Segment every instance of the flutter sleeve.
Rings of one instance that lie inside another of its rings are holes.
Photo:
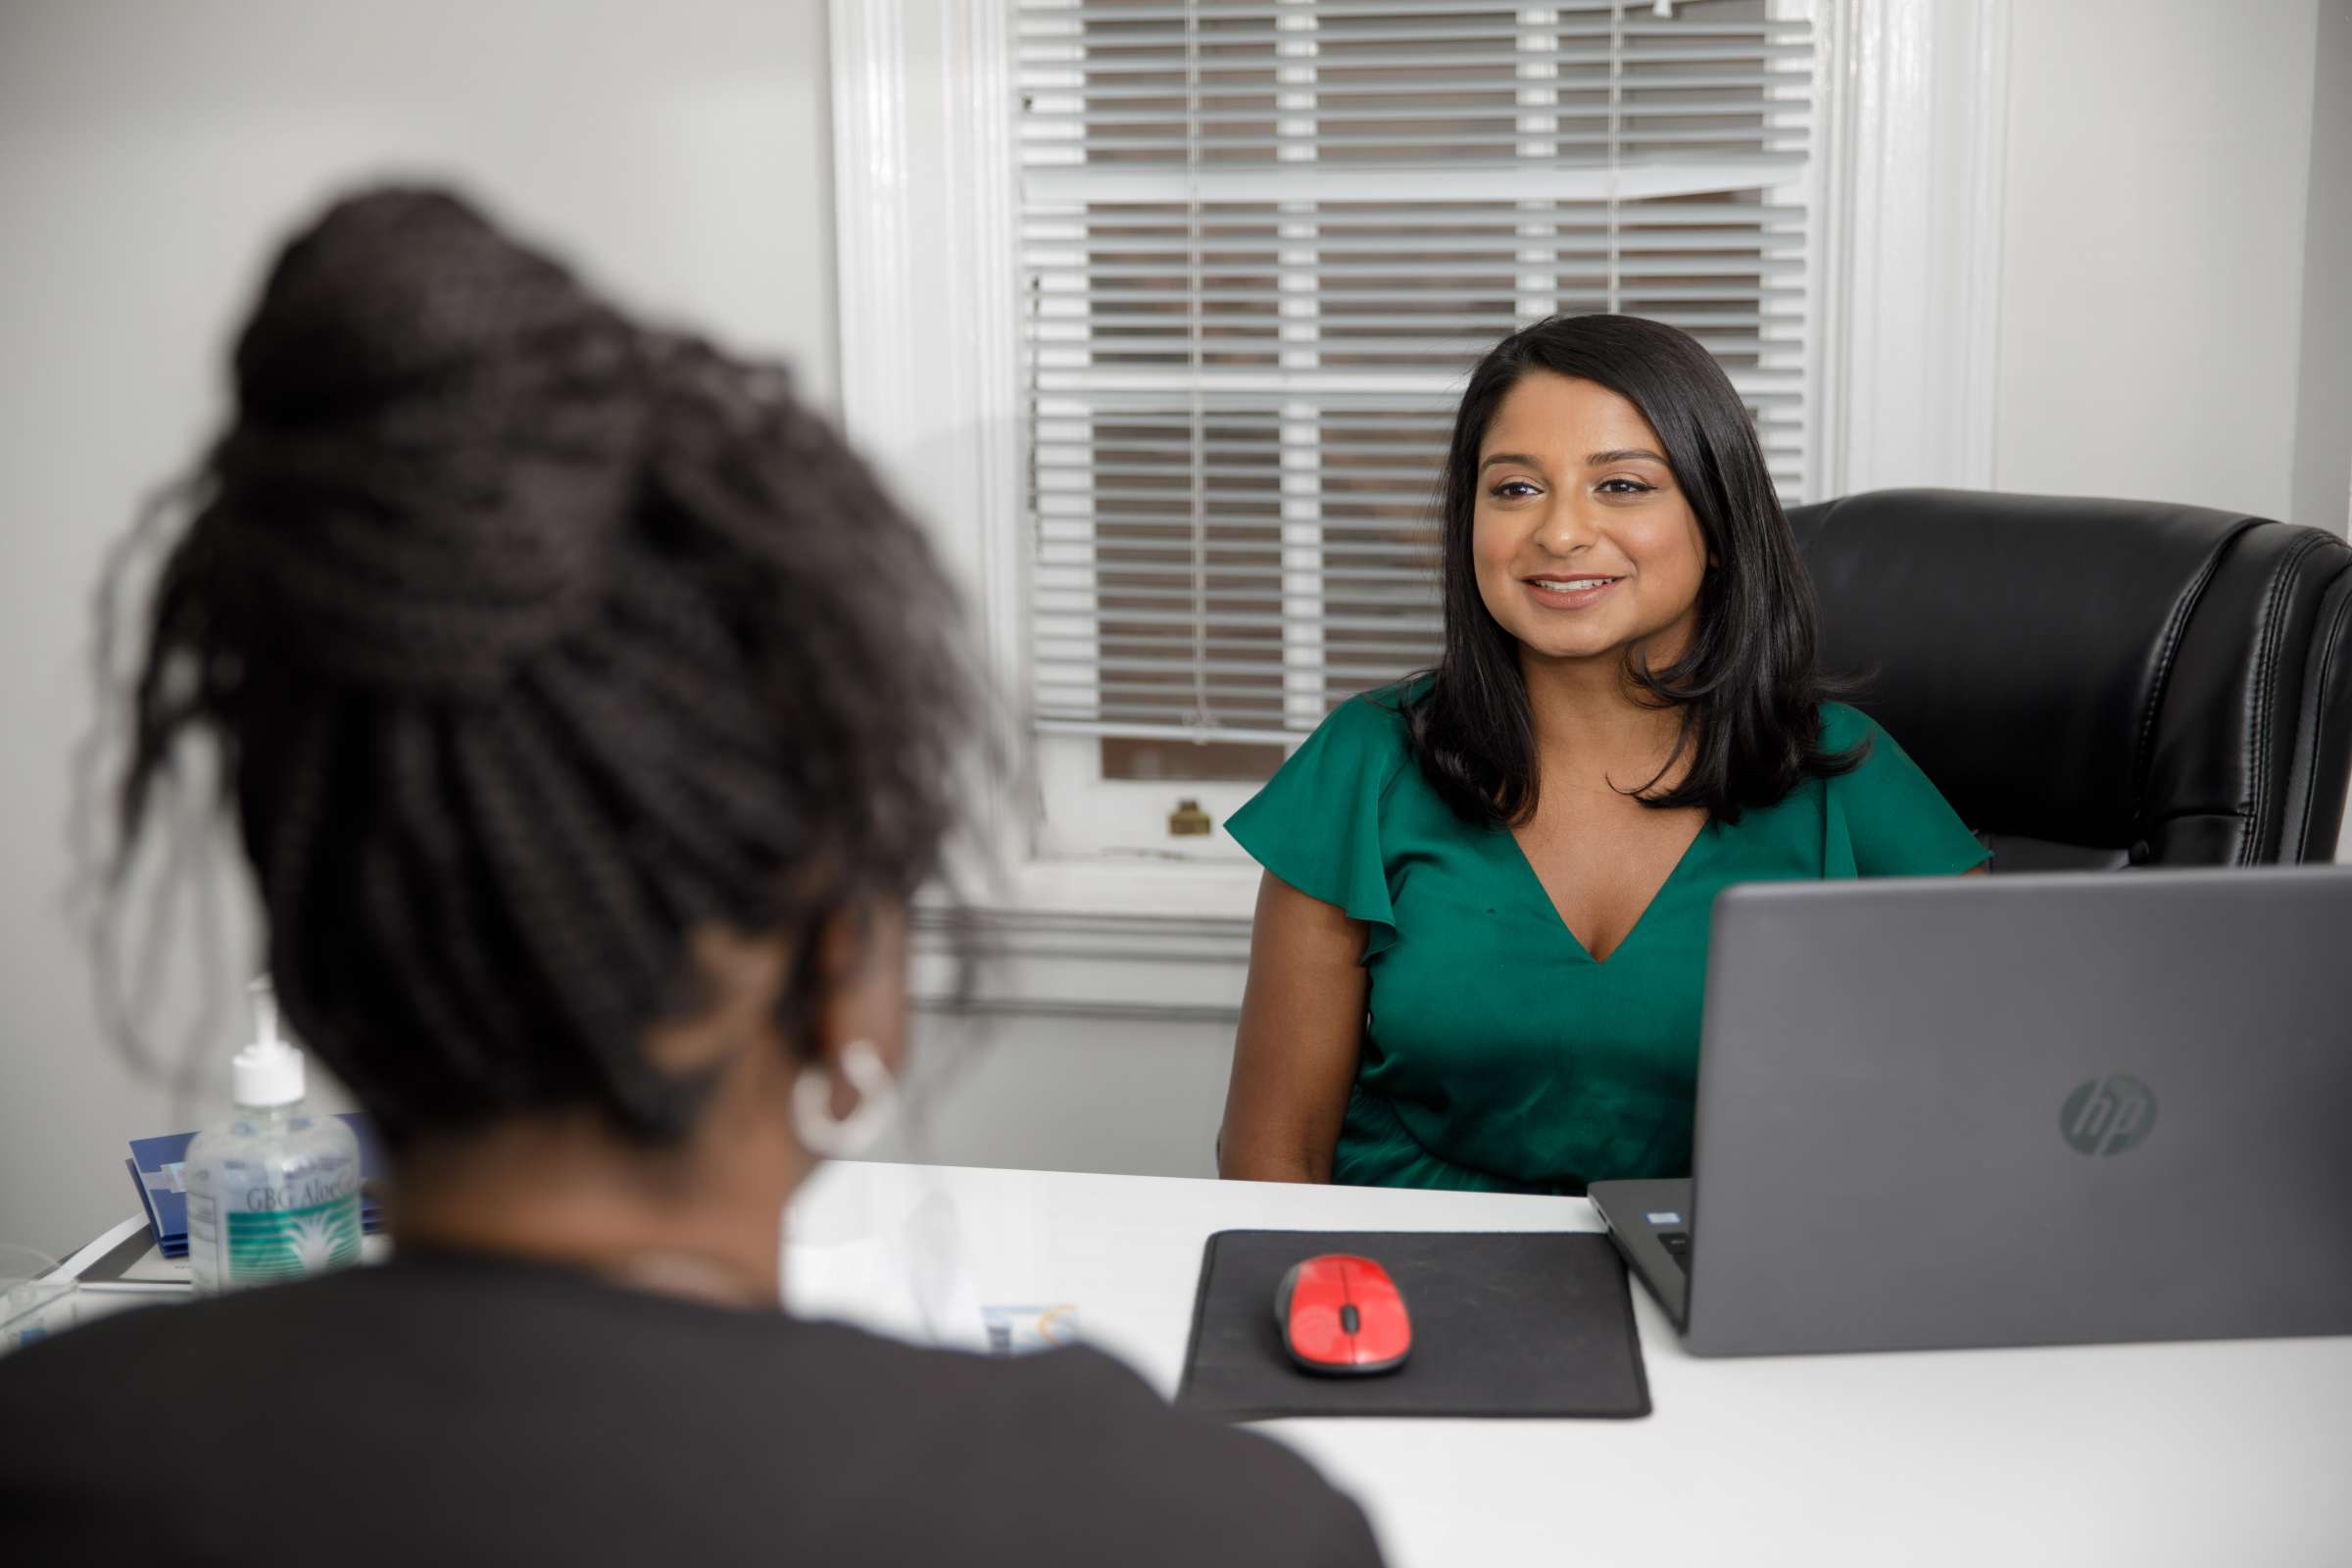
[[[1226,830],[1270,873],[1301,893],[1335,906],[1367,925],[1366,960],[1395,942],[1396,924],[1381,830],[1382,800],[1401,766],[1410,765],[1401,716],[1383,693],[1356,696],[1333,711],[1255,796],[1225,821]]]
[[[1824,874],[1828,876],[1904,876],[1957,874],[1984,862],[1991,857],[1928,777],[1884,728],[1856,710],[1833,703],[1823,709],[1823,744],[1840,751],[1867,740],[1869,753],[1852,772],[1828,779]]]

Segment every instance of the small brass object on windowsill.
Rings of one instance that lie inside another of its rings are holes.
[[[1183,799],[1170,814],[1168,820],[1168,831],[1173,836],[1206,836],[1213,832],[1213,823],[1208,813],[1200,808],[1197,800]]]

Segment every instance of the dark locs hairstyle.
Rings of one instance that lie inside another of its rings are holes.
[[[816,1002],[818,938],[829,918],[906,895],[941,868],[976,700],[955,597],[923,537],[827,423],[793,400],[785,374],[635,326],[549,258],[509,239],[457,198],[427,190],[377,190],[339,203],[282,250],[234,353],[235,415],[189,492],[190,520],[163,558],[133,692],[119,809],[118,886],[185,734],[211,736],[267,918],[269,963],[286,1018],[395,1138],[536,1107],[587,1103],[654,1142],[683,1136],[707,1087],[656,1069],[641,1049],[649,1024],[698,1006],[688,934],[704,921],[787,940],[795,955],[787,1026],[806,1025]]]
[[[1486,355],[1472,372],[1454,421],[1444,477],[1443,557],[1444,650],[1425,694],[1405,709],[1414,749],[1426,776],[1460,815],[1486,824],[1522,823],[1537,809],[1538,786],[1528,696],[1516,639],[1490,613],[1479,591],[1472,549],[1481,443],[1504,396],[1532,369],[1592,381],[1628,399],[1649,423],[1699,524],[1711,564],[1700,585],[1693,634],[1686,654],[1659,669],[1635,657],[1628,672],[1648,703],[1680,709],[1681,730],[1661,779],[1689,755],[1690,771],[1671,791],[1642,787],[1637,798],[1657,808],[1702,807],[1718,819],[1736,823],[1744,808],[1775,804],[1805,778],[1846,772],[1861,756],[1823,751],[1816,709],[1827,690],[1815,671],[1817,606],[1751,420],[1722,368],[1688,334],[1658,322],[1615,314],[1550,318],[1510,334]]]

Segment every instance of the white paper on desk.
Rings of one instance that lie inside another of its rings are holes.
[[[961,1229],[952,1200],[937,1183],[927,1183],[908,1210],[881,1216],[867,1203],[796,1204],[785,1216],[782,1233],[782,1281],[785,1306],[796,1315],[844,1321],[908,1343],[980,1352],[988,1347],[980,1301],[963,1261]]]
[[[166,1257],[158,1247],[152,1246],[119,1275],[119,1280],[127,1283],[190,1286],[192,1282],[190,1264],[186,1257],[173,1258]]]

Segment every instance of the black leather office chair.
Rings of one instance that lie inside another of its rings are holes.
[[[1941,490],[1886,490],[1796,508],[1789,515],[1822,601],[1824,669],[1862,679],[1850,699],[1886,727],[1995,850],[1995,870],[2246,864],[2332,859],[2352,760],[2352,546],[2329,532],[2190,506]]]

